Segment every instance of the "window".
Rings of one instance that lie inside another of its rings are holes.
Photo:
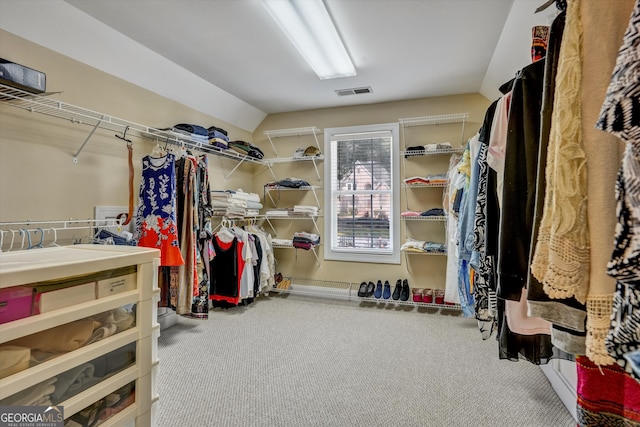
[[[348,261],[390,263],[400,263],[398,149],[398,139],[399,129],[397,123],[325,129],[325,201],[324,205],[325,219],[325,259]]]

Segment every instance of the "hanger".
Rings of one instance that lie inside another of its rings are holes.
[[[21,246],[20,250],[24,249],[25,237],[26,237],[28,241],[28,245],[26,249],[31,249],[32,245],[31,241],[31,237],[28,229],[20,229],[19,231],[22,236]]]
[[[130,146],[132,145],[132,141],[131,140],[126,138],[127,131],[129,130],[129,126],[127,125],[124,131],[122,136],[115,134],[116,137],[127,142],[127,145]]]
[[[566,0],[547,0],[545,3],[538,7],[535,11],[536,14],[545,10],[550,6],[555,3],[557,9],[561,11],[565,11],[567,6]]]
[[[51,242],[51,246],[56,247],[60,246],[57,243],[57,229],[54,227],[52,227],[51,230],[52,231],[54,235],[54,239],[52,243]]]
[[[15,232],[17,231],[13,230],[10,230],[10,231],[12,235],[11,241],[10,244],[9,251],[12,250],[14,242],[15,236]]]
[[[36,244],[27,249],[42,248],[43,248],[44,236],[44,230],[41,228],[37,228],[35,232],[36,233],[40,232],[41,236],[40,237],[40,241]]]
[[[230,228],[234,226],[233,221],[228,220],[227,218],[223,218],[221,222],[221,226],[220,230],[215,235],[222,241],[226,243],[231,242],[236,236]]]

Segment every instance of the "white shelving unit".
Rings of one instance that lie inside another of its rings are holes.
[[[0,399],[4,399],[131,343],[136,343],[135,363],[81,392],[58,404],[64,407],[65,420],[71,416],[129,383],[135,382],[135,402],[102,424],[106,426],[134,425],[144,427],[155,425],[154,415],[158,402],[158,396],[155,379],[158,371],[157,338],[161,332],[157,320],[157,303],[160,291],[157,286],[157,271],[159,263],[159,251],[155,249],[123,246],[91,245],[77,245],[20,251],[3,254],[0,258],[0,285],[1,289],[53,280],[80,277],[130,266],[136,266],[136,288],[68,307],[0,324],[0,346],[9,344],[13,340],[82,319],[117,308],[135,304],[136,317],[134,326],[123,331],[0,379]]]
[[[325,159],[322,154],[312,156],[292,157],[280,157],[275,141],[279,138],[296,138],[296,141],[307,141],[298,144],[298,148],[304,149],[309,146],[315,145],[321,154],[321,145],[318,137],[322,132],[318,127],[304,127],[263,131],[272,147],[276,157],[265,159],[265,162],[271,170],[271,174],[276,178],[273,168],[273,165],[300,162],[312,162],[317,180],[321,182],[322,178],[318,164]],[[264,186],[264,205],[268,197],[272,206],[277,207],[278,205],[272,193],[289,192],[309,192],[313,195],[316,205],[320,211],[320,201],[317,192],[321,190],[322,186],[307,185],[295,188],[275,185],[277,186]],[[261,216],[269,225],[277,237],[278,232],[272,221],[311,221],[313,225],[313,232],[321,235],[317,222],[318,216],[307,214],[295,214],[289,215],[265,215]],[[274,249],[285,250],[295,249],[297,258],[298,249],[291,245],[273,245]],[[315,256],[317,266],[320,265],[320,259],[317,252],[319,245],[308,250]]]
[[[445,156],[449,156],[463,152],[465,125],[469,117],[469,113],[450,114],[405,118],[399,119],[401,136],[403,167],[405,178],[417,176],[425,178],[446,172],[444,161]],[[411,205],[412,196],[410,191],[434,191],[438,188],[440,192],[448,186],[446,182],[408,184],[403,182],[405,206],[407,210],[418,211],[424,211],[427,207],[423,206],[417,209]],[[411,233],[408,225],[416,221],[434,221],[443,223],[443,228],[446,227],[446,216],[412,217],[414,216],[401,217],[404,225],[405,238],[409,239]],[[437,145],[427,148],[429,144],[442,143],[445,134],[446,140],[454,141],[453,135],[459,124],[460,130],[459,146],[449,143],[450,147],[438,148]],[[410,270],[410,256],[421,255],[439,255],[446,261],[446,253],[403,251],[408,268]],[[442,126],[448,126],[438,130],[443,132],[435,139],[432,135],[440,132],[433,132],[427,127]],[[432,230],[427,231],[420,229],[419,234],[432,233]],[[416,147],[425,147],[425,150],[417,150]],[[412,128],[424,127],[419,131]],[[418,234],[417,229],[411,229]],[[411,145],[414,149],[408,150]],[[417,239],[424,242],[424,239]]]
[[[224,150],[182,134],[154,128],[122,119],[106,114],[90,110],[60,101],[50,97],[29,93],[0,83],[0,100],[8,105],[28,111],[58,118],[76,124],[86,125],[90,128],[90,132],[72,157],[76,164],[82,151],[97,129],[101,129],[122,134],[123,138],[131,136],[154,140],[162,144],[169,144],[233,160],[237,162],[236,166],[226,175],[227,179],[244,162],[262,165],[266,164],[263,160],[241,154],[233,150]]]

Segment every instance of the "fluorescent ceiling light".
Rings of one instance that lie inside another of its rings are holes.
[[[320,79],[329,79],[356,75],[356,70],[322,0],[262,0],[262,2],[287,36]]]

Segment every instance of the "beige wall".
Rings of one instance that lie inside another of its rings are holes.
[[[128,186],[127,151],[125,143],[114,136],[113,132],[98,129],[81,153],[77,164],[73,164],[72,157],[93,128],[29,112],[2,104],[0,108],[0,222],[8,221],[92,218],[94,205],[128,205]],[[183,122],[199,124],[206,127],[213,125],[226,129],[232,139],[252,140],[250,133],[148,91],[20,38],[8,32],[0,31],[0,56],[46,73],[48,92],[61,91],[49,97],[54,99],[152,127],[166,127]],[[242,188],[251,192],[254,172],[252,165],[240,166],[228,180],[224,178],[237,162],[210,156],[210,176],[212,188]],[[147,139],[133,138],[136,200],[139,183],[141,157],[151,152],[155,142]],[[114,61],[118,60],[117,52],[104,52],[113,56]],[[131,63],[132,68],[145,65]]]
[[[263,131],[315,126],[320,129],[346,126],[395,122],[402,118],[469,112],[470,116],[462,135],[460,124],[407,128],[405,134],[407,146],[447,141],[458,147],[479,129],[490,101],[478,94],[461,95],[357,106],[315,110],[269,115],[254,132],[254,141],[265,150],[265,155],[270,158],[274,153]],[[389,280],[393,287],[397,279],[409,279],[410,286],[421,287],[443,288],[446,271],[446,258],[437,256],[419,256],[401,257],[401,265],[388,264],[348,263],[324,260],[322,247],[318,249],[319,265],[313,255],[302,250],[277,249],[278,269],[285,275],[310,279],[356,282],[381,280]],[[429,188],[404,190],[401,195],[401,210],[424,210],[442,205],[442,190]],[[447,172],[448,167],[448,155],[401,162],[401,177]],[[323,181],[316,178],[312,165],[308,162],[298,162],[273,166],[278,179],[291,176],[308,180],[313,185],[325,186]],[[419,239],[444,242],[444,223],[408,223],[409,235]],[[280,157],[291,156],[297,147],[305,147],[315,143],[312,136],[277,138],[274,143]],[[273,222],[280,238],[290,238],[297,230],[314,231],[310,222],[277,220]],[[294,204],[315,204],[311,193],[282,192],[277,203],[281,207],[290,207]],[[254,188],[258,189],[273,178],[268,170],[262,169],[254,176]],[[323,228],[324,222],[322,216],[318,221],[322,242],[326,241]],[[406,232],[403,224],[401,230],[401,243],[405,242]],[[319,142],[324,153],[324,135],[320,135]],[[324,197],[321,190],[318,194],[321,204]]]

